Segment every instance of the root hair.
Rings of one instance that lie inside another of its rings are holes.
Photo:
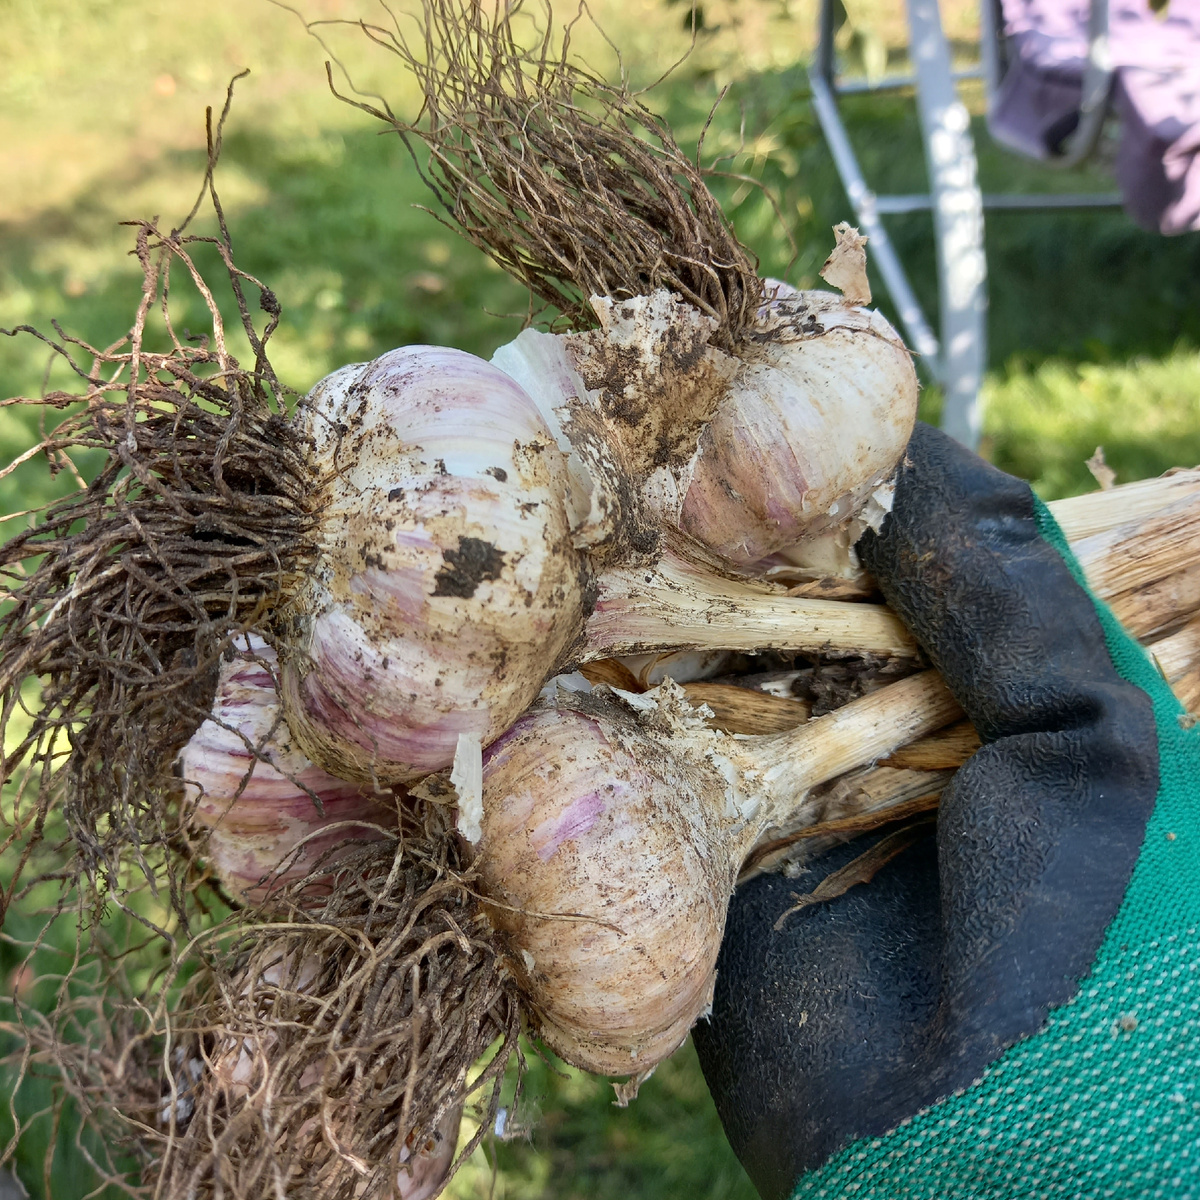
[[[609,84],[572,55],[572,33],[587,9],[583,4],[556,41],[547,4],[543,30],[528,44],[515,25],[526,14],[524,0],[503,0],[492,7],[469,0],[422,0],[418,36],[410,39],[394,16],[391,26],[358,22],[365,35],[399,57],[419,82],[424,102],[416,121],[405,121],[380,97],[377,103],[340,94],[329,77],[335,95],[391,126],[402,138],[437,201],[439,219],[481,249],[539,299],[560,310],[568,328],[593,328],[592,295],[623,299],[667,288],[718,322],[716,342],[728,349],[752,323],[763,294],[754,257],[740,244],[705,181],[705,170],[681,151],[667,124],[625,80]]]

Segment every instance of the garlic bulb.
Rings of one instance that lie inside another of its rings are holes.
[[[513,945],[512,968],[538,1019],[542,1038],[567,1061],[600,1075],[636,1074],[672,1053],[711,998],[715,953],[723,928],[722,910],[732,886],[727,856],[712,853],[713,832],[705,818],[710,785],[688,762],[661,757],[659,744],[623,746],[604,724],[577,713],[550,710],[523,719],[488,750],[485,768],[484,815],[479,864],[485,894],[505,904],[491,911],[494,926]],[[668,955],[658,943],[658,930],[670,930],[676,941]]]
[[[396,823],[388,798],[326,774],[297,749],[282,718],[275,682],[276,654],[259,638],[251,637],[230,662],[222,663],[212,716],[202,724],[179,756],[185,803],[197,823],[209,832],[204,850],[207,863],[234,896],[259,903],[278,886],[304,877],[331,859],[331,853],[341,844],[380,836],[380,829]]]
[[[462,351],[415,345],[390,352],[364,368],[347,368],[321,383],[310,398],[307,417],[324,486],[321,566],[292,605],[296,651],[283,666],[283,695],[289,726],[309,757],[342,778],[387,784],[413,779],[450,763],[462,735],[489,742],[531,703],[551,667],[578,632],[582,618],[581,562],[571,540],[566,503],[569,487],[566,461],[530,398],[505,373]]]
[[[476,862],[494,923],[509,947],[511,966],[551,1048],[570,1063],[600,1075],[643,1074],[674,1050],[709,1003],[728,901],[743,858],[765,830],[793,816],[811,788],[955,719],[960,711],[934,671],[889,686],[788,733],[741,738],[712,731],[672,683],[640,696],[563,694],[558,708],[531,712],[489,748],[485,756],[482,831]]]
[[[558,336],[526,330],[492,358],[533,396],[560,436],[560,446],[591,476],[588,486],[594,513],[624,512],[627,523],[673,523],[725,558],[747,565],[856,517],[877,526],[890,508],[890,483],[915,423],[918,391],[912,359],[898,334],[881,315],[825,291],[802,292],[768,280],[770,299],[734,357],[708,344],[714,323],[665,291],[614,303],[594,296],[600,330]],[[607,441],[608,457],[594,449]]]
[[[739,563],[749,564],[852,518],[873,502],[875,524],[890,510],[890,483],[916,420],[918,388],[911,356],[897,333],[879,313],[847,304],[841,297],[822,291],[799,292],[774,284],[775,295],[761,317],[755,340],[743,351],[741,368],[703,434],[679,516],[680,526],[719,553]]]

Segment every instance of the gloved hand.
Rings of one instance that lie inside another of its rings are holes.
[[[979,731],[983,745],[944,792],[934,833],[903,852],[866,884],[774,923],[796,900],[871,844],[862,838],[810,861],[800,877],[760,876],[739,890],[730,909],[711,1019],[693,1031],[701,1063],[732,1146],[763,1197],[971,1198],[1200,1196],[1200,733],[1180,726],[1180,707],[1139,648],[1075,581],[1060,533],[1024,483],[1002,474],[933,429],[919,426],[908,449],[890,519],[858,548],[889,602],[910,627]]]

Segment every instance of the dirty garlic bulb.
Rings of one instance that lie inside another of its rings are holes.
[[[598,524],[616,545],[610,513],[674,524],[717,553],[744,566],[853,520],[878,527],[891,505],[891,481],[915,424],[918,393],[914,364],[899,335],[881,315],[828,291],[799,291],[776,281],[766,281],[767,302],[732,354],[710,344],[717,324],[665,290],[619,302],[593,296],[599,330],[555,336],[528,329],[492,356],[538,403],[581,478]]]
[[[195,823],[208,832],[202,851],[209,867],[234,897],[261,904],[273,891],[329,863],[340,845],[379,837],[396,819],[393,799],[331,776],[316,766],[296,747],[282,718],[276,686],[276,653],[259,638],[246,638],[232,660],[222,664],[211,717],[203,723],[181,752],[178,765],[186,807]]]
[[[320,564],[291,606],[293,652],[282,670],[284,702],[290,729],[311,758],[339,777],[377,784],[395,784],[446,767],[462,740],[484,745],[510,725],[535,697],[549,669],[579,630],[581,618],[580,561],[569,534],[567,464],[532,401],[505,373],[460,350],[415,345],[390,352],[364,367],[345,368],[321,383],[310,398],[306,420],[317,450],[317,474],[323,481]]]
[[[728,901],[741,864],[762,833],[802,812],[809,789],[954,720],[960,711],[934,671],[889,686],[787,733],[738,738],[711,730],[671,682],[636,698],[561,693],[558,707],[528,713],[485,754],[476,864],[491,916],[543,1038],[567,1062],[600,1075],[642,1075],[675,1050],[709,1004]]]

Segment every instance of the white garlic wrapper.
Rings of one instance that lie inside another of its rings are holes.
[[[572,543],[566,503],[570,488],[566,461],[530,397],[502,371],[465,352],[417,345],[389,352],[363,369],[341,371],[313,392],[309,421],[326,484],[319,569],[293,606],[300,648],[284,666],[284,699],[289,722],[310,757],[340,777],[396,783],[444,768],[453,760],[460,735],[475,735],[485,744],[509,726],[534,698],[547,673],[581,627],[581,562]]]
[[[384,796],[375,796],[359,785],[332,777],[315,765],[296,747],[282,718],[274,675],[276,653],[258,638],[250,638],[246,648],[221,667],[212,716],[202,724],[179,755],[185,800],[198,824],[207,829],[206,858],[212,870],[236,897],[260,901],[270,889],[303,877],[333,858],[331,852],[344,843],[381,836],[380,828],[395,824],[395,814]]]
[[[755,336],[740,349],[741,367],[702,434],[678,521],[684,530],[734,562],[750,564],[843,522],[872,504],[882,513],[891,506],[888,485],[910,437],[916,418],[918,385],[911,357],[898,334],[879,313],[850,305],[838,295],[819,291],[800,292],[774,283],[775,300],[764,307]]]

